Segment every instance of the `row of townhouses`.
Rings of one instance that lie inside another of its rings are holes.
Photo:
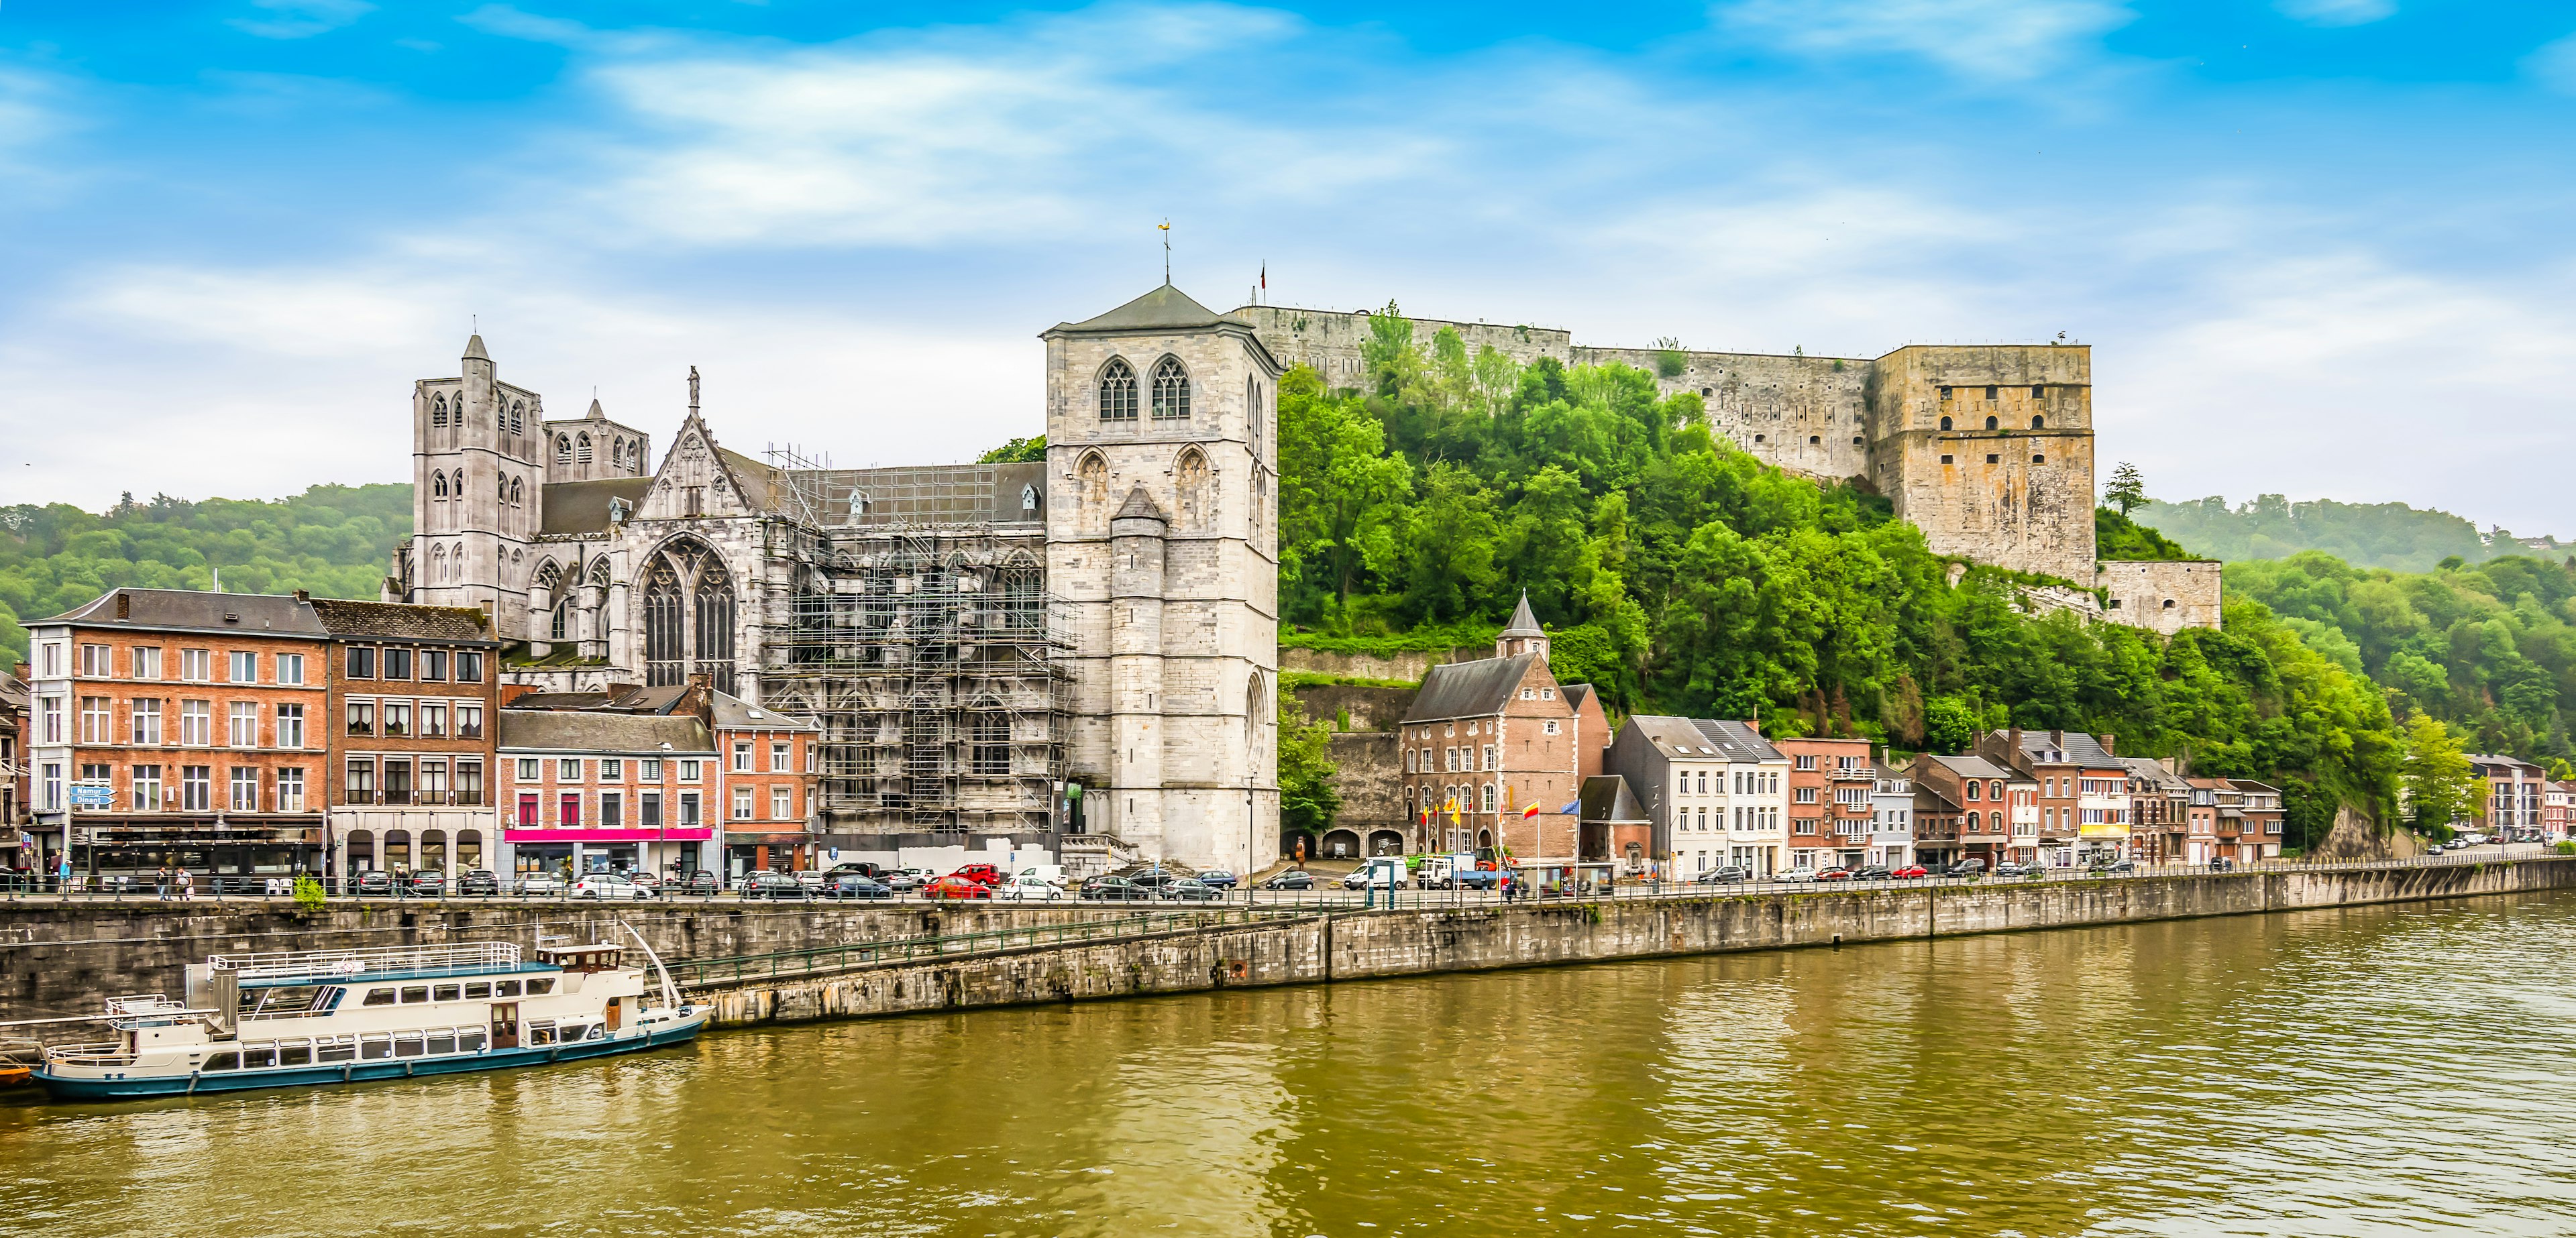
[[[172,863],[219,875],[492,870],[505,873],[789,869],[812,864],[816,724],[731,697],[702,675],[678,685],[545,694],[500,682],[503,646],[483,609],[121,587],[65,614],[29,623],[31,660],[0,688],[0,718],[9,868],[52,871],[67,854],[79,873],[133,873]]]
[[[1369,736],[1336,737],[1347,809],[1342,822],[1313,842],[1321,855],[1483,850],[1547,862],[1605,865],[1623,873],[1683,876],[1731,865],[1758,874],[1853,865],[1941,865],[1969,859],[2066,867],[2119,858],[2167,864],[2274,858],[2283,848],[2284,804],[2280,788],[2253,779],[2189,776],[2172,759],[2119,755],[2115,735],[2001,728],[1980,736],[1969,753],[1916,755],[1899,765],[1865,739],[1765,736],[1757,720],[1634,715],[1613,729],[1589,685],[1558,683],[1548,665],[1549,639],[1524,600],[1488,658],[1431,665],[1384,746]],[[2492,790],[2475,820],[2458,823],[2521,840],[2560,840],[2576,826],[2576,784],[2551,782],[2539,765],[2479,755],[2471,760]]]

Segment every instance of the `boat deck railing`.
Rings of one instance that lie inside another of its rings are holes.
[[[900,938],[726,958],[673,961],[666,965],[674,984],[693,990],[843,971],[879,963],[1126,939],[1164,933],[1297,918],[1311,913],[1302,909],[1233,907],[1042,924],[958,934]]]
[[[516,943],[486,941],[335,950],[277,952],[210,956],[209,963],[216,968],[236,972],[241,981],[333,981],[389,973],[420,974],[510,969],[519,966],[521,949]]]

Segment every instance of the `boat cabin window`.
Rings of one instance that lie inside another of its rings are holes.
[[[245,1046],[241,1051],[244,1069],[257,1069],[276,1066],[277,1045],[272,1044]]]
[[[530,1020],[526,1025],[528,1043],[535,1045],[545,1045],[557,1043],[557,1028],[552,1020]]]
[[[426,1052],[432,1055],[450,1054],[456,1052],[456,1035],[454,1029],[437,1029],[426,1033]]]
[[[236,1052],[220,1052],[208,1056],[201,1068],[206,1071],[232,1071],[240,1068],[240,1055]]]
[[[490,982],[473,982],[463,985],[463,995],[465,1000],[481,1000],[490,998],[492,994],[492,986]]]
[[[356,1038],[352,1034],[332,1038],[317,1038],[315,1044],[315,1055],[318,1062],[347,1062],[355,1059],[357,1051]]]
[[[556,982],[554,978],[533,978],[525,981],[525,991],[528,996],[548,995],[554,992]]]
[[[482,1028],[464,1028],[457,1031],[457,1051],[462,1052],[482,1052],[487,1046],[487,1030]]]
[[[516,980],[503,980],[495,983],[495,996],[503,998],[517,997],[521,995],[521,982]]]
[[[317,1007],[317,999],[324,992],[323,988],[312,986],[284,986],[257,990],[247,990],[241,996],[246,1008],[255,1000],[257,1004],[244,1012],[274,1017],[314,1011]]]
[[[388,986],[369,989],[363,1000],[362,1005],[367,1007],[393,1005],[396,1001],[396,991]]]
[[[405,986],[400,989],[401,1001],[404,1005],[429,1001],[429,991],[428,986]]]
[[[282,1042],[278,1047],[280,1066],[304,1066],[312,1064],[313,1049],[310,1040],[297,1042]]]
[[[384,1034],[367,1034],[360,1039],[360,1059],[365,1060],[381,1060],[391,1057],[391,1046],[389,1036]]]
[[[460,1000],[461,994],[461,987],[456,984],[437,985],[433,994],[433,1000],[443,1002]]]
[[[398,1058],[409,1058],[424,1056],[424,1043],[423,1034],[419,1032],[399,1032],[394,1034],[394,1056]]]
[[[592,1040],[604,1039],[606,1034],[605,1024],[593,1024],[588,1029],[585,1039]]]

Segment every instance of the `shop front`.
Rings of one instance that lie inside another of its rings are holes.
[[[91,877],[146,876],[165,866],[210,876],[291,876],[298,873],[319,873],[325,854],[320,821],[310,816],[279,821],[235,818],[221,824],[159,825],[102,822],[74,829],[74,869]]]
[[[701,866],[713,829],[573,828],[505,828],[514,878],[548,874],[575,879],[592,874],[646,872],[661,877],[682,877]]]
[[[727,831],[725,839],[725,876],[730,882],[752,872],[793,872],[814,868],[813,838],[802,831],[763,833]]]

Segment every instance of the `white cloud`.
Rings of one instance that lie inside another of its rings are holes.
[[[2341,27],[2373,23],[2394,15],[2399,10],[2395,0],[2275,0],[2275,8],[2285,16],[2308,25],[2323,27]]]
[[[2523,59],[2521,65],[2525,73],[2546,87],[2561,93],[2576,94],[2576,35],[2570,35],[2541,46]]]
[[[377,7],[366,0],[250,0],[251,6],[266,13],[266,17],[228,19],[228,24],[258,37],[286,40],[307,38],[352,24]]]
[[[1720,6],[1714,13],[1721,28],[1794,53],[1823,58],[1897,55],[1924,58],[1970,78],[2015,82],[2048,74],[2092,53],[2101,36],[2136,19],[2127,5],[2106,0],[1740,0]]]

